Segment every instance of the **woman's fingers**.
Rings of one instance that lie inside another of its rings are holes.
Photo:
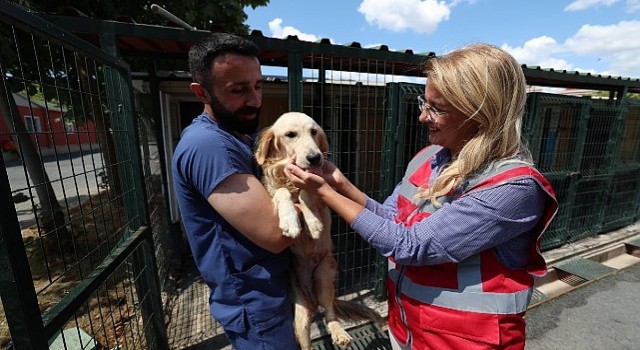
[[[307,172],[294,164],[289,163],[284,167],[285,174],[288,178],[295,186],[300,188],[302,187],[306,188],[319,187],[322,183],[322,178],[312,173]],[[318,179],[314,178],[317,176]]]
[[[284,169],[285,174],[291,182],[298,186],[305,183],[305,181],[303,177],[305,172],[294,164],[287,164]]]
[[[299,169],[298,167],[291,163],[288,163],[285,167],[285,172],[290,174],[295,175],[296,173]]]
[[[284,170],[285,174],[289,180],[294,180],[295,176],[292,171],[296,168],[290,164],[286,164]]]

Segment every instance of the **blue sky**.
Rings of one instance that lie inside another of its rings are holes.
[[[640,0],[583,0],[571,1],[549,0],[455,0],[447,1],[425,0],[271,0],[267,6],[246,10],[250,29],[261,30],[264,36],[281,38],[296,34],[300,40],[313,41],[326,38],[335,44],[348,44],[355,41],[366,47],[384,44],[394,51],[410,49],[415,53],[433,52],[443,54],[457,47],[476,42],[492,43],[509,51],[522,64],[587,73],[640,78]]]

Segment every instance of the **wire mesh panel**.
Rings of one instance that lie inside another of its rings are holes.
[[[352,182],[372,198],[381,201],[388,196],[404,171],[407,162],[418,150],[426,145],[425,129],[417,123],[418,112],[416,95],[424,90],[424,82],[410,83],[392,81],[400,78],[391,71],[375,72],[378,65],[375,60],[352,59],[334,59],[329,56],[312,57],[312,62],[321,62],[321,66],[311,65],[312,76],[303,87],[303,111],[313,116],[325,128],[330,144],[330,157]],[[333,214],[333,233],[334,251],[340,267],[336,286],[338,295],[350,297],[365,296],[361,301],[366,304],[371,303],[371,298],[384,299],[383,287],[386,274],[386,261],[351,229],[348,224]],[[370,347],[374,343],[364,338],[353,341]],[[371,73],[353,73],[354,69]]]
[[[571,212],[572,198],[576,182],[575,177],[563,174],[544,174],[545,178],[549,181],[553,188],[558,202],[558,210],[556,215],[542,237],[541,250],[544,251],[561,246],[569,240],[569,232],[567,226],[569,222],[569,216]]]
[[[146,200],[149,213],[150,226],[153,237],[155,255],[157,260],[158,277],[162,288],[166,286],[165,282],[170,278],[176,267],[180,264],[179,260],[183,243],[180,236],[171,229],[168,205],[167,190],[163,181],[162,171],[163,165],[162,143],[158,141],[158,133],[162,131],[159,122],[152,117],[153,113],[152,109],[139,102],[148,101],[147,96],[136,96],[136,112],[138,123],[142,170],[147,196]]]
[[[155,337],[145,337],[149,324],[139,305],[145,304],[152,295],[148,292],[140,294],[136,286],[143,275],[133,270],[133,256],[113,266],[112,270],[96,288],[88,293],[88,298],[77,306],[68,322],[63,323],[50,341],[52,349],[151,349],[162,348]],[[45,321],[56,323],[55,318],[49,320],[45,314]],[[52,308],[61,308],[64,304],[58,304]]]
[[[157,286],[154,286],[155,266],[147,251],[149,232],[141,226],[148,222],[146,208],[136,203],[145,196],[142,184],[134,116],[131,112],[132,99],[128,67],[118,60],[9,3],[1,3],[0,8],[0,74],[2,78],[0,86],[0,140],[11,148],[2,154],[2,208],[9,209],[3,217],[0,257],[8,262],[0,289],[3,303],[0,324],[0,347],[12,345],[18,348],[41,348],[42,344],[57,342],[61,348],[72,348],[74,333],[81,342],[95,343],[97,348],[163,348],[162,315],[158,306]]]
[[[603,229],[608,230],[616,229],[635,222],[639,214],[639,205],[638,200],[640,192],[640,166],[629,168],[622,168],[615,171],[608,189],[605,194],[606,196],[606,203],[604,207],[603,224]]]
[[[615,160],[615,165],[616,167],[631,165],[629,166],[640,165],[640,100],[634,99],[629,99],[627,105],[626,114],[622,128],[622,133],[618,140],[619,144],[617,150]]]
[[[524,135],[528,138],[529,145],[536,165],[541,172],[579,171],[579,162],[582,150],[582,141],[586,133],[585,115],[588,110],[589,99],[543,93],[530,93],[528,99],[528,113],[525,119]]]
[[[310,53],[302,55],[304,61],[310,63],[303,69],[302,104],[302,111],[312,116],[323,128],[327,134],[330,146],[329,159],[333,161],[354,184],[374,199],[382,200],[385,194],[381,193],[381,172],[383,168],[383,145],[385,134],[385,114],[388,108],[385,85],[390,82],[403,79],[394,69],[380,64],[378,60],[352,57],[338,57],[330,53]],[[379,255],[340,218],[334,214],[333,219],[333,234],[334,252],[340,268],[336,285],[338,296],[369,291],[376,285],[376,263]]]
[[[606,204],[606,191],[612,175],[599,175],[597,176],[587,176],[579,179],[575,187],[575,192],[571,206],[571,212],[568,223],[568,241],[574,241],[602,232],[602,218],[605,202]]]
[[[592,99],[583,151],[580,168],[581,174],[586,175],[609,174],[613,164],[614,152],[621,126],[621,116],[622,110],[619,105],[615,101]]]

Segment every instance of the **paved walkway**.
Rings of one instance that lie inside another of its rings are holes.
[[[640,349],[640,264],[636,264],[551,300],[529,310],[526,317],[527,323],[527,343],[526,350],[598,350],[602,349],[619,350],[631,350]]]

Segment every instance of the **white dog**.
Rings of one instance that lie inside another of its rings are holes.
[[[328,143],[325,132],[312,118],[305,114],[296,112],[288,112],[279,117],[273,125],[262,132],[255,153],[257,161],[263,171],[263,183],[272,197],[280,222],[283,235],[294,238],[303,235],[290,247],[295,256],[291,282],[294,295],[295,309],[294,331],[302,350],[311,350],[310,328],[313,317],[319,305],[324,309],[327,326],[334,343],[345,350],[350,346],[352,338],[342,326],[338,320],[350,321],[369,320],[380,322],[382,317],[376,312],[357,302],[336,299],[334,283],[337,271],[337,263],[333,256],[331,236],[331,217],[329,209],[322,201],[292,185],[284,174],[284,167],[295,154],[296,165],[308,171],[319,172],[328,151]],[[300,203],[299,207],[303,218],[303,223],[299,218],[295,203]]]

